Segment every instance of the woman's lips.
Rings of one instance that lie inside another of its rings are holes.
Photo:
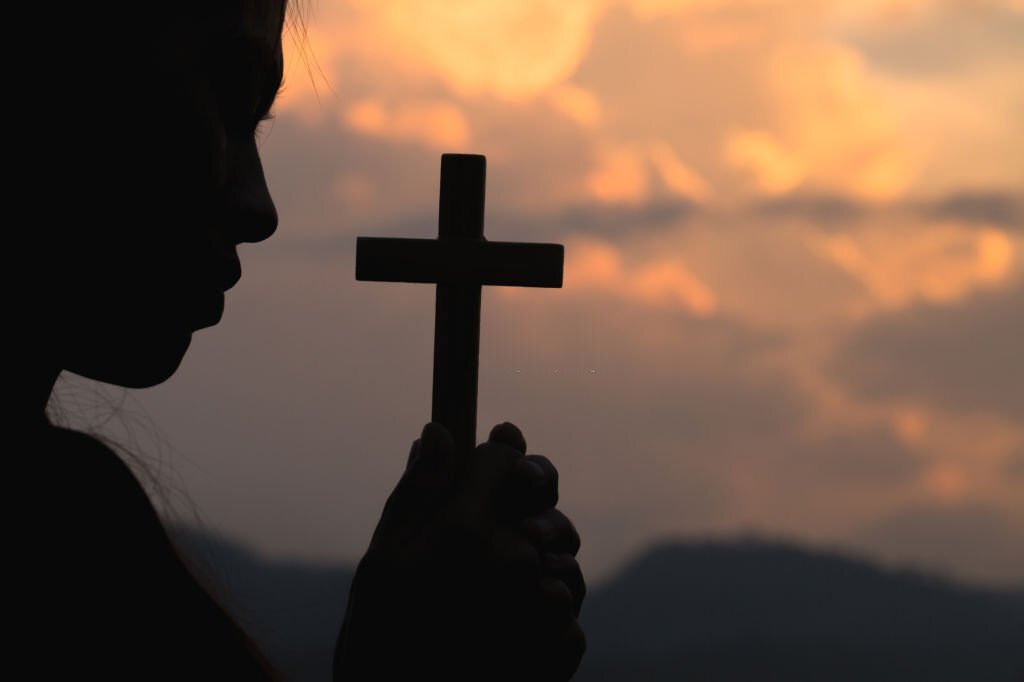
[[[220,264],[217,274],[217,285],[221,291],[226,291],[230,289],[240,280],[241,274],[241,267],[240,262],[236,253],[231,252],[228,257]]]
[[[221,291],[227,291],[237,284],[241,277],[241,266],[237,257],[225,264],[224,269],[221,273],[219,280],[219,287]]]
[[[194,330],[213,326],[221,321],[225,304],[225,292],[235,286],[241,277],[241,266],[236,252],[230,251],[222,256],[216,266],[207,270],[208,275],[203,283],[195,282],[196,286],[188,304],[189,326]]]
[[[196,330],[216,325],[222,318],[225,302],[224,293],[219,291],[209,291],[197,297],[191,310],[192,314],[190,322],[191,329]]]

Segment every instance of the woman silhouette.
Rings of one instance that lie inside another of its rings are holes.
[[[15,502],[17,574],[12,618],[20,633],[16,648],[34,678],[275,680],[276,674],[240,628],[182,562],[138,480],[112,450],[88,435],[51,425],[44,412],[56,379],[63,370],[124,387],[152,387],[174,374],[196,331],[220,321],[225,293],[241,277],[236,245],[265,240],[277,229],[277,215],[264,178],[255,138],[281,84],[285,0],[217,0],[197,3],[75,3],[52,18],[29,6],[9,26],[47,27],[47,41],[34,40],[14,85],[24,104],[11,122],[9,211],[34,222],[27,245],[13,250],[25,273],[17,288],[14,328],[15,441],[26,455],[14,459]],[[500,424],[474,453],[457,453],[445,428],[428,423],[410,451],[407,469],[387,502],[370,547],[358,568],[334,657],[335,680],[428,678],[566,680],[578,666],[585,644],[577,619],[585,588],[575,557],[580,541],[569,520],[557,510],[557,472],[546,458],[526,454],[524,437],[512,424]]]

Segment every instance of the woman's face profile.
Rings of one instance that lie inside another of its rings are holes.
[[[236,245],[266,239],[277,229],[277,214],[264,177],[256,143],[257,126],[268,113],[281,81],[283,0],[225,0],[212,3],[164,3],[140,29],[148,33],[132,43],[140,53],[96,68],[103,86],[96,93],[96,99],[58,143],[72,150],[66,175],[75,216],[54,228],[55,239],[41,250],[53,279],[48,283],[49,340],[61,368],[98,380],[130,387],[152,386],[165,380],[177,369],[195,331],[218,323],[224,309],[224,294],[241,276]],[[105,39],[116,40],[113,29]]]

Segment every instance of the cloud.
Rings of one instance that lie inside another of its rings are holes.
[[[866,202],[850,195],[800,192],[792,192],[754,202],[751,208],[758,218],[794,218],[804,220],[824,228],[845,227],[858,223],[904,220],[927,223],[951,223],[967,226],[992,227],[1013,231],[1024,229],[1024,196],[1018,193],[992,189],[985,191],[967,191],[951,193],[926,200],[901,200],[889,203]]]
[[[668,143],[662,141],[646,145],[607,145],[599,151],[597,167],[590,171],[585,180],[590,197],[603,204],[639,204],[649,201],[653,193],[653,183],[658,180],[668,193],[695,203],[704,203],[714,194],[708,182],[685,163]]]
[[[843,45],[793,42],[777,45],[768,58],[770,73],[768,82],[776,102],[785,104],[785,113],[775,130],[737,131],[726,146],[730,161],[752,170],[759,179],[763,191],[773,194],[799,187],[821,190],[840,190],[868,200],[888,200],[901,195],[912,185],[918,163],[899,135],[898,122],[873,80],[868,67],[859,53]],[[754,142],[757,155],[743,157],[732,154],[736,136],[749,145]]]
[[[626,147],[607,147],[601,151],[599,165],[586,176],[586,186],[592,198],[605,203],[642,203],[649,195],[649,182],[644,158],[635,151]]]
[[[830,373],[846,387],[857,394],[871,399],[903,399],[958,411],[991,413],[1018,420],[1024,417],[1024,365],[1021,352],[1024,345],[1024,289],[1018,288],[980,293],[953,307],[921,305],[869,321],[852,333],[830,364]]]
[[[774,218],[798,218],[827,229],[832,227],[861,221],[864,217],[875,212],[876,205],[863,202],[855,198],[840,195],[789,193],[757,202],[753,206],[753,211],[761,217]]]
[[[315,239],[352,239],[355,234],[372,234],[373,228],[413,215],[429,217],[422,223],[413,226],[421,232],[409,236],[436,235],[436,213],[440,158],[437,148],[408,137],[362,134],[339,121],[329,120],[312,127],[293,114],[280,114],[260,144],[269,186],[280,216],[280,227],[274,239],[283,243]],[[401,202],[387,199],[401,196]]]
[[[799,186],[806,176],[803,164],[794,151],[788,148],[779,140],[767,132],[755,130],[744,130],[733,133],[727,140],[725,146],[725,157],[728,163],[750,172],[754,176],[757,187],[762,192],[769,195],[776,195],[788,192]]]
[[[1019,39],[1024,29],[1024,13],[1010,2],[919,2],[920,10],[900,21],[879,21],[852,26],[845,33],[876,67],[916,78],[938,75],[946,76],[955,72],[979,68],[1011,59],[1024,59],[1024,46]]]
[[[990,225],[1016,230],[1024,229],[1024,195],[996,191],[980,192],[975,191],[953,194],[922,206],[922,212],[927,217],[939,220],[950,220],[964,223]]]
[[[310,51],[331,84],[314,97],[307,77],[296,54],[290,54],[289,87],[277,108],[311,125],[333,119],[381,142],[417,141],[439,151],[468,145],[518,174],[528,160],[531,172],[506,184],[521,201],[535,201],[547,210],[588,201],[642,203],[665,193],[702,204],[792,193],[851,197],[859,201],[890,202],[923,190],[951,192],[1020,174],[1007,161],[1018,143],[1011,136],[1015,95],[1005,86],[1012,70],[1007,60],[998,63],[1001,76],[974,75],[918,84],[891,75],[853,40],[861,17],[891,17],[892,3],[855,4],[778,2],[555,2],[438,4],[350,1],[319,9],[307,24]],[[954,20],[935,3],[923,3],[916,11],[945,26]],[[1003,15],[997,5],[984,5],[963,11],[990,24]],[[916,20],[899,23],[904,38],[926,32],[927,26]]]
[[[683,162],[671,145],[661,142],[653,145],[650,151],[650,159],[657,169],[663,182],[668,189],[678,195],[699,203],[705,202],[712,197],[713,191],[705,179]]]
[[[1024,544],[1019,539],[1024,536],[1024,527],[994,508],[983,505],[972,504],[947,507],[910,507],[867,525],[852,536],[852,541],[884,559],[898,563],[913,563],[921,567],[940,570],[968,580],[1007,585],[1018,588],[1024,583]]]
[[[1007,459],[1005,471],[1006,475],[1012,479],[1024,481],[1024,448]]]
[[[641,305],[684,310],[698,317],[705,317],[715,314],[718,304],[714,292],[689,270],[681,258],[667,256],[625,267],[621,252],[609,243],[591,239],[577,239],[569,246],[564,278],[566,289],[572,291],[597,291],[608,297],[623,297]]]
[[[466,0],[409,3],[395,0],[356,0],[353,4],[359,9],[373,35],[392,56],[438,75],[456,92],[469,96],[485,93],[513,100],[530,97],[564,81],[575,68],[588,47],[592,22],[598,8],[589,0],[526,0],[518,2],[483,3]]]
[[[1016,255],[1014,243],[1006,233],[995,229],[976,230],[953,224],[918,226],[899,230],[881,220],[841,232],[822,234],[816,239],[815,248],[822,256],[860,281],[876,306],[886,310],[900,309],[920,301],[933,304],[950,304],[962,300],[975,291],[999,287],[1012,277]]]
[[[800,446],[794,450],[791,475],[802,480],[805,485],[828,487],[832,485],[856,483],[860,484],[899,483],[906,484],[912,482],[921,471],[921,464],[902,443],[898,441],[890,430],[882,428],[845,431],[841,430],[822,437],[799,440]]]
[[[390,109],[376,99],[362,99],[348,106],[344,114],[344,122],[356,131],[370,135],[417,141],[439,150],[464,148],[470,140],[469,125],[464,114],[455,104],[445,101],[403,103]]]
[[[602,107],[597,98],[587,90],[569,83],[565,83],[552,89],[548,96],[553,107],[561,113],[581,126],[587,128],[596,128],[602,122]]]
[[[515,221],[521,224],[534,223],[552,232],[579,233],[599,238],[620,239],[628,235],[654,232],[684,225],[697,217],[701,210],[693,202],[677,198],[655,198],[638,205],[621,204],[609,206],[598,206],[590,204],[569,205],[554,216],[534,217]]]

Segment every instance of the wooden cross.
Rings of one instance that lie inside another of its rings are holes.
[[[479,155],[443,154],[442,158],[438,239],[417,239],[357,237],[356,280],[366,281],[436,283],[436,298],[432,408],[432,420],[445,426],[453,435],[457,448],[468,453],[476,446],[476,427],[481,291],[482,285],[546,287],[562,287],[564,249],[563,245],[513,242],[487,242],[483,235],[486,159]]]

